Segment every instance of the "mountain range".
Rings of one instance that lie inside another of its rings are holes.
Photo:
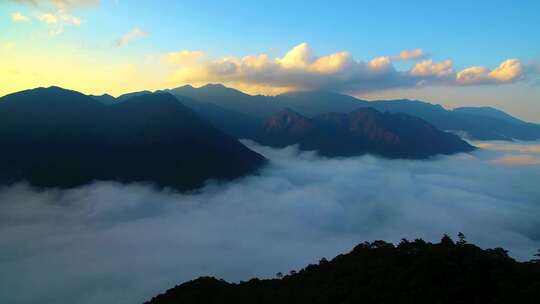
[[[120,101],[102,102],[77,92],[55,87],[23,91],[0,98],[0,141],[3,148],[0,164],[0,183],[5,184],[24,180],[37,187],[51,187],[70,188],[98,180],[111,180],[123,182],[148,182],[181,190],[187,190],[199,187],[208,179],[230,179],[253,173],[265,162],[264,157],[252,151],[233,138],[218,130],[168,93],[154,93],[136,94]]]
[[[297,144],[301,150],[315,150],[324,156],[331,157],[342,156],[340,157],[354,156],[369,153],[391,158],[425,158],[437,154],[448,154],[471,151],[475,148],[455,135],[441,131],[425,121],[410,115],[400,113],[396,114],[382,113],[372,108],[361,108],[347,114],[334,112],[318,115],[312,118],[308,118],[290,109],[286,109],[271,116],[265,121],[261,132],[255,140],[265,145],[281,147]]]
[[[318,91],[289,93],[273,97],[259,95],[252,96],[218,84],[211,84],[200,88],[195,88],[189,85],[165,91],[175,95],[178,99],[221,130],[233,137],[251,139],[262,144],[274,147],[281,147],[297,144],[301,150],[314,150],[325,156],[331,157],[340,156],[355,156],[369,153],[392,158],[425,158],[438,154],[447,154],[472,151],[473,147],[454,135],[439,130],[426,121],[402,112],[382,113],[371,107],[371,103],[362,101],[347,95]],[[129,96],[148,93],[144,91],[119,96],[117,100],[120,101]]]
[[[117,97],[108,95],[94,96],[55,87],[28,90],[0,97],[0,142],[4,148],[3,157],[0,161],[0,184],[6,184],[24,180],[36,186],[68,188],[99,180],[111,180],[125,182],[149,182],[182,190],[195,189],[210,179],[227,180],[253,173],[265,162],[265,158],[244,146],[236,139],[245,138],[252,139],[264,145],[279,147],[297,144],[301,150],[315,150],[326,157],[353,156],[369,153],[391,158],[426,158],[434,155],[472,151],[473,147],[447,130],[466,133],[480,139],[538,139],[538,125],[525,122],[493,108],[463,108],[449,111],[439,106],[423,102],[409,100],[368,102],[347,95],[318,91],[289,93],[276,96],[249,95],[220,85],[208,85],[200,88],[188,86],[152,93],[148,91],[134,92]]]
[[[347,95],[323,91],[303,91],[287,93],[275,96],[248,95],[236,90],[217,84],[212,84],[197,88],[190,86],[183,86],[167,91],[182,100],[188,98],[205,106],[194,110],[201,115],[206,117],[221,129],[236,137],[241,137],[245,136],[241,130],[250,129],[260,126],[266,118],[283,109],[288,108],[310,118],[326,113],[335,112],[347,114],[360,108],[370,107],[381,112],[398,113],[408,114],[423,119],[437,128],[444,131],[451,131],[475,140],[540,140],[540,125],[523,121],[499,110],[488,107],[467,107],[448,110],[441,106],[425,102],[405,99],[399,100],[366,101]],[[213,118],[219,109],[229,110],[218,120]],[[225,121],[234,121],[234,127],[230,127]]]

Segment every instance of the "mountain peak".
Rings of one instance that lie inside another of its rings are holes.
[[[84,108],[89,110],[101,106],[95,99],[76,91],[66,89],[56,86],[52,86],[48,87],[41,87],[18,92],[7,95],[1,98],[3,107],[10,107],[14,111],[22,111],[28,113],[34,113],[37,115],[44,112],[55,111],[56,108],[61,108],[65,109],[70,108]]]
[[[211,83],[207,84],[201,87],[202,88],[207,88],[224,89],[232,89],[230,88],[229,88],[220,83]]]
[[[214,83],[212,84],[207,84],[197,89],[199,90],[206,91],[210,91],[214,93],[218,92],[221,93],[229,93],[237,95],[247,96],[251,96],[239,90],[225,86],[225,85],[218,83]]]
[[[210,83],[197,88],[194,87],[188,84],[175,88],[168,90],[170,92],[177,95],[184,95],[188,97],[195,98],[207,97],[216,98],[218,97],[221,98],[233,95],[234,97],[243,96],[252,96],[233,88],[231,88],[219,83]],[[222,95],[215,96],[220,93]]]
[[[121,95],[117,97],[117,101],[119,101],[119,102],[127,100],[131,98],[144,95],[150,94],[153,92],[146,90],[142,90],[144,91],[139,91],[127,93]]]
[[[445,154],[465,151],[469,151],[474,148],[454,135],[438,130],[425,121],[405,114],[388,114],[382,113],[372,108],[362,108],[353,111],[348,114],[334,112],[322,114],[310,119],[290,109],[286,108],[268,118],[263,127],[264,133],[260,140],[264,144],[280,147],[298,144],[301,150],[316,150],[324,156],[355,156],[367,153],[372,153],[392,158],[425,158],[439,153]]]
[[[39,92],[56,93],[58,92],[75,94],[80,95],[85,95],[77,91],[64,88],[63,88],[59,86],[50,86],[48,87],[39,87],[32,89],[27,90],[15,93],[15,94],[23,92]]]
[[[137,95],[126,99],[125,98],[123,104],[144,104],[154,108],[165,107],[180,107],[185,108],[185,106],[178,101],[173,95],[167,92],[158,92],[152,93]]]

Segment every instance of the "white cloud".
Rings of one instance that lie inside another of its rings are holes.
[[[184,68],[177,69],[174,74],[173,81],[183,83],[197,83],[220,82],[248,87],[258,87],[262,89],[283,88],[315,88],[339,90],[344,89],[370,89],[374,86],[380,86],[384,87],[388,85],[384,80],[385,76],[397,73],[388,62],[389,59],[377,59],[370,63],[355,61],[348,52],[339,52],[319,57],[314,56],[308,44],[302,43],[292,49],[280,58],[271,59],[268,55],[263,54],[240,57],[225,57]]]
[[[392,59],[396,61],[403,60],[405,61],[410,60],[416,60],[423,59],[427,57],[427,54],[422,49],[418,48],[417,49],[405,50],[401,51],[398,55],[392,57]]]
[[[25,22],[29,20],[29,18],[28,17],[24,15],[19,12],[16,12],[11,14],[11,20],[14,22]]]
[[[440,157],[425,161],[385,160],[369,156],[338,159],[321,158],[309,152],[299,153],[295,148],[273,149],[250,144],[272,161],[259,175],[224,184],[211,184],[197,193],[183,194],[139,184],[98,183],[70,190],[37,190],[20,184],[0,189],[0,303],[140,303],[176,284],[203,275],[213,275],[229,280],[246,280],[254,276],[270,277],[279,271],[286,272],[349,250],[359,242],[381,239],[396,242],[402,238],[436,240],[445,232],[455,236],[460,230],[473,242],[483,247],[505,247],[513,257],[528,261],[540,246],[540,194],[538,166],[514,166],[500,165],[491,161],[507,153],[484,148],[469,154]]]
[[[56,15],[48,13],[43,13],[45,14],[40,14],[38,17],[39,20],[47,24],[57,24],[59,19]]]
[[[50,35],[57,35],[63,33],[66,26],[80,26],[83,22],[80,17],[75,16],[70,12],[76,9],[90,7],[98,5],[101,2],[98,0],[9,0],[18,3],[30,5],[36,8],[35,18],[39,21],[47,25]],[[24,16],[19,13],[12,14],[12,19],[14,22],[27,21],[28,17]]]
[[[457,73],[457,83],[462,85],[477,84],[485,84],[504,83],[513,82],[523,77],[523,68],[521,63],[516,59],[508,59],[501,63],[497,68],[490,70],[488,68],[477,66],[467,68]]]
[[[376,70],[382,70],[391,68],[391,63],[392,65],[391,59],[388,57],[382,56],[384,57],[378,57],[371,60],[370,60],[368,64],[371,69]]]
[[[416,63],[410,70],[399,71],[393,65],[394,60],[419,60],[427,55],[420,49],[404,51],[396,56],[380,56],[366,62],[354,59],[350,53],[344,51],[318,57],[307,43],[301,43],[290,50],[284,56],[273,59],[266,54],[262,54],[239,57],[227,57],[203,61],[177,68],[172,76],[171,81],[177,84],[199,84],[219,82],[235,87],[241,87],[250,91],[249,87],[259,90],[324,89],[349,93],[365,93],[388,89],[435,85],[466,85],[511,83],[522,79],[525,72],[533,69],[523,69],[521,63],[515,59],[506,60],[497,68],[492,70],[476,67],[467,68],[456,74],[451,60],[435,62],[429,58]],[[185,50],[187,55],[191,51]]]
[[[49,29],[50,35],[57,35],[63,33],[65,26],[80,26],[82,22],[80,18],[65,13],[59,12],[57,13],[42,13],[37,15],[37,19],[47,25]]]
[[[120,37],[116,40],[116,45],[118,46],[122,46],[126,45],[134,40],[147,36],[147,33],[138,28],[134,28],[129,32]]]
[[[505,82],[512,81],[522,76],[522,66],[518,59],[508,59],[503,62],[495,69],[489,73],[489,77],[496,81]]]
[[[430,58],[429,60],[425,60],[418,63],[410,70],[410,74],[414,76],[430,76],[441,77],[451,75],[455,73],[452,67],[452,61],[448,60],[442,62],[434,63]]]
[[[29,5],[47,7],[54,7],[59,10],[69,10],[75,8],[87,7],[94,6],[100,4],[100,0],[9,0],[9,1],[17,3],[25,4]]]

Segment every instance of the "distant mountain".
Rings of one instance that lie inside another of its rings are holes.
[[[361,101],[351,96],[322,91],[306,91],[286,93],[276,96],[249,95],[237,90],[226,87],[220,84],[210,84],[199,88],[195,88],[189,85],[176,88],[167,91],[180,98],[188,97],[203,103],[210,103],[220,107],[257,118],[263,119],[277,112],[284,108],[289,108],[302,114],[309,117],[328,112],[350,112],[360,107],[369,105],[368,102]]]
[[[245,114],[231,109],[222,107],[215,103],[206,102],[202,102],[183,95],[175,95],[176,98],[183,104],[211,123],[214,126],[223,132],[235,138],[252,138],[260,132],[261,126],[263,119],[259,117]],[[133,97],[149,94],[152,92],[146,91],[140,91],[121,95],[117,99],[107,94],[99,96],[91,95],[89,96],[102,103],[108,105],[115,103],[119,103]],[[198,90],[186,85],[183,89],[195,92]],[[172,92],[171,90],[162,90],[155,93],[167,93]],[[220,86],[226,91],[231,90],[234,92],[240,92]],[[219,88],[218,84],[213,86]]]
[[[323,258],[316,264],[312,264],[298,271],[292,271],[285,275],[278,273],[276,279],[253,279],[236,283],[230,283],[210,277],[204,277],[178,285],[153,298],[145,303],[152,304],[233,303],[237,304],[250,303],[268,304],[272,303],[310,303],[326,304],[347,303],[435,303],[444,304],[467,303],[511,303],[534,304],[540,302],[540,261],[517,262],[508,256],[507,251],[501,248],[483,249],[463,241],[455,242],[445,235],[439,243],[431,243],[418,239],[414,241],[402,240],[397,246],[383,241],[365,242],[356,246],[350,253],[339,255],[330,261]]]
[[[322,114],[332,112],[349,113],[362,107],[370,107],[370,103],[368,102],[357,99],[351,96],[325,91],[301,91],[286,93],[274,97],[274,103],[278,104],[281,108],[289,108],[306,116],[311,117]]]
[[[106,105],[80,93],[55,87],[23,91],[0,98],[0,141],[3,149],[0,161],[0,183],[5,184],[25,180],[38,187],[50,187],[69,188],[85,184],[95,180],[109,180],[125,182],[148,182],[163,186],[168,186],[183,190],[199,187],[206,179],[230,179],[252,173],[265,161],[262,156],[250,150],[234,139],[224,134],[182,104],[174,97],[167,93],[141,94],[110,105]]]
[[[507,121],[519,124],[525,124],[526,122],[510,115],[502,111],[492,107],[485,106],[483,107],[460,107],[453,109],[453,112],[489,117],[494,118],[503,119]]]
[[[129,99],[135,97],[145,95],[152,93],[152,92],[146,90],[144,91],[140,91],[123,94],[119,96],[116,98],[108,94],[98,95],[87,95],[90,97],[106,105],[110,105],[114,103],[118,103]]]
[[[184,104],[205,118],[222,131],[237,138],[248,138],[270,146],[279,147],[297,144],[304,150],[316,150],[326,156],[351,156],[372,153],[390,157],[423,158],[438,154],[446,154],[473,150],[473,147],[460,140],[456,136],[437,130],[426,122],[406,115],[396,115],[384,114],[364,108],[372,103],[359,101],[351,96],[326,92],[300,92],[283,94],[276,97],[253,96],[219,85],[208,85],[197,89],[190,86],[184,86],[170,91]],[[320,110],[333,110],[337,112],[347,112],[347,114],[339,113],[318,114]],[[297,111],[317,114],[312,120]],[[341,126],[336,122],[340,120],[346,121],[346,126]],[[282,105],[291,105],[284,111],[280,111]],[[336,100],[333,103],[327,100]]]
[[[275,97],[277,102],[286,101],[283,105],[308,116],[312,116],[329,112],[338,112],[347,113],[354,107],[354,99],[358,103],[356,108],[371,107],[382,112],[403,113],[415,116],[425,120],[441,130],[461,131],[473,139],[484,140],[533,140],[540,139],[540,125],[524,122],[514,118],[510,115],[494,108],[470,108],[453,110],[446,110],[442,106],[420,101],[408,100],[387,100],[366,102],[350,96],[327,92],[319,93],[314,96],[314,92],[295,92],[297,93],[279,95]],[[315,100],[313,109],[304,111],[306,100]]]
[[[381,113],[371,108],[363,108],[347,114],[339,113],[328,113],[308,118],[290,109],[286,109],[275,114],[268,118],[264,124],[262,133],[256,140],[262,144],[279,147],[298,144],[301,150],[316,150],[322,155],[331,157],[338,156],[354,156],[369,153],[394,158],[425,158],[437,154],[447,154],[470,151],[475,149],[455,135],[441,131],[421,119],[405,114],[397,114]]]
[[[198,88],[187,85],[170,90],[168,92],[180,98],[187,97],[205,103],[215,104],[221,108],[230,110],[257,118],[264,118],[282,108],[275,104],[268,97],[259,95],[255,96],[249,95],[237,90],[226,87],[220,84],[211,84]]]
[[[330,112],[348,113],[359,108],[371,107],[382,112],[403,113],[418,117],[440,129],[458,132],[466,135],[473,139],[484,140],[535,140],[540,139],[540,125],[521,121],[497,109],[471,108],[448,110],[438,105],[420,101],[404,100],[365,101],[346,95],[321,91],[306,91],[287,93],[275,96],[253,96],[219,85],[208,85],[200,88],[194,88],[190,86],[181,87],[168,91],[178,97],[189,97],[202,103],[213,104],[222,108],[249,116],[254,120],[263,120],[284,108],[289,108],[307,117],[311,117]],[[239,137],[239,133],[231,135]],[[204,116],[203,112],[199,113]]]
[[[514,123],[505,118],[495,117],[493,115],[477,114],[484,111],[475,111],[476,115],[465,111],[455,111],[447,110],[438,105],[434,105],[426,102],[406,100],[393,100],[391,101],[372,101],[373,107],[381,111],[387,111],[393,113],[405,113],[419,117],[431,123],[438,128],[444,130],[461,131],[465,133],[472,139],[487,140],[533,140],[540,139],[540,125],[529,123]]]
[[[146,95],[151,93],[153,93],[147,90],[145,90],[143,91],[133,92],[124,94],[117,97],[115,101],[116,102],[121,102],[129,99],[135,97]]]
[[[105,94],[101,95],[89,95],[89,96],[98,101],[106,105],[110,105],[114,103],[116,100],[116,98],[108,94]]]
[[[222,107],[213,103],[201,102],[185,96],[178,96],[177,98],[180,102],[188,107],[198,114],[206,119],[217,128],[229,135],[238,138],[252,138],[260,133],[263,119]]]

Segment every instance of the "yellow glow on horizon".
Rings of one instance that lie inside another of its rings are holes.
[[[65,51],[58,55],[52,51],[42,51],[39,56],[23,49],[10,45],[10,48],[4,47],[0,49],[1,62],[0,67],[0,96],[27,89],[39,87],[46,87],[54,85],[69,89],[76,90],[86,94],[93,94],[100,95],[106,93],[117,96],[129,92],[141,90],[153,90],[162,89],[167,86],[166,80],[166,72],[161,70],[159,64],[133,63],[122,60],[118,62],[98,54],[91,56],[80,53]]]
[[[503,155],[503,156],[494,160],[493,159],[493,163],[510,166],[514,166],[535,165],[540,165],[540,160],[539,158],[532,155],[520,155],[506,154],[508,155]]]

